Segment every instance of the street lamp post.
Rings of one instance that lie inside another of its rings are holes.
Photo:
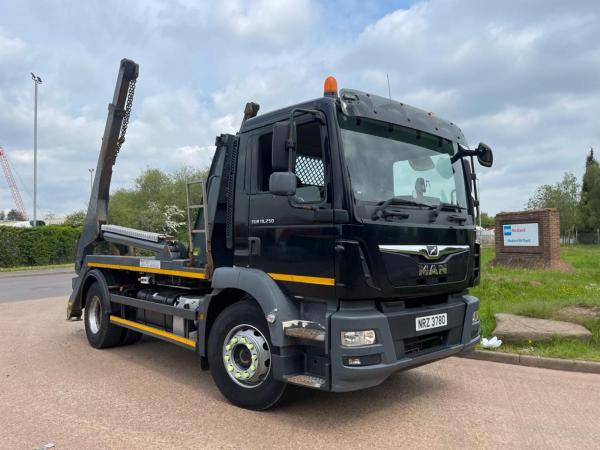
[[[88,170],[90,174],[90,196],[93,188],[93,173],[95,169],[92,168],[88,169]]]
[[[31,72],[31,76],[34,83],[35,88],[34,101],[34,176],[33,199],[33,226],[37,226],[37,114],[38,92],[38,85],[42,83],[42,79],[38,76]]]

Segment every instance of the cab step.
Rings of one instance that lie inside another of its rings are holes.
[[[326,385],[326,381],[325,378],[314,375],[308,374],[291,374],[289,375],[285,375],[284,378],[288,383],[319,389],[323,389]]]

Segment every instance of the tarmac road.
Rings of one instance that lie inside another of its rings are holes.
[[[221,397],[208,372],[201,371],[193,353],[170,344],[149,339],[133,346],[96,351],[87,345],[82,321],[68,323],[65,319],[66,297],[0,304],[0,448],[29,449],[51,442],[58,448],[183,448],[328,447],[379,448],[383,447],[540,448],[597,448],[600,441],[600,376],[453,358],[394,375],[379,387],[352,393],[336,394],[300,389],[295,390],[291,400],[275,410],[260,413],[234,408]]]
[[[0,303],[19,301],[40,298],[44,298],[62,296],[68,296],[71,292],[71,281],[75,274],[73,270],[64,268],[60,269],[56,269],[34,270],[0,273]]]

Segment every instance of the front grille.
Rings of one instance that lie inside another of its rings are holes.
[[[412,287],[419,286],[428,287],[448,283],[456,283],[457,291],[466,286],[469,280],[467,276],[467,268],[471,267],[471,251],[463,251],[465,252],[456,253],[434,261],[429,261],[418,255],[394,254],[386,252],[381,252],[381,257],[384,263],[388,280],[393,287]],[[440,274],[437,269],[441,269],[443,264],[443,269]]]
[[[411,355],[425,351],[445,344],[446,339],[448,332],[444,331],[427,335],[404,339],[404,353],[406,356]]]

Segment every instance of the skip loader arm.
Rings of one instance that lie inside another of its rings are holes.
[[[67,315],[68,319],[81,316],[81,301],[79,293],[83,279],[86,274],[84,267],[85,257],[93,252],[95,245],[101,238],[101,225],[107,223],[109,195],[113,166],[120,148],[123,143],[128,122],[135,86],[139,71],[139,65],[128,59],[122,59],[120,65],[112,103],[108,104],[108,114],[97,164],[93,186],[81,236],[78,242],[75,260],[75,270],[78,274],[73,283],[73,291],[69,301]]]

